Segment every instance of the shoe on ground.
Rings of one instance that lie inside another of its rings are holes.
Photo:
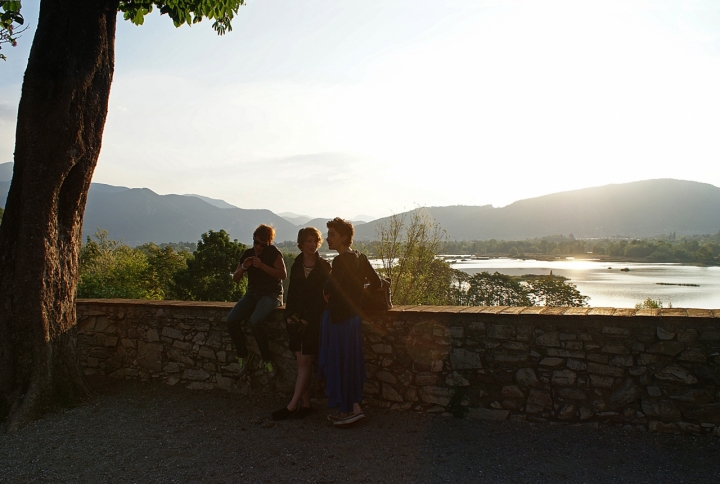
[[[293,416],[293,418],[298,419],[302,419],[312,414],[314,412],[313,411],[312,407],[299,406],[298,409]]]
[[[272,378],[275,376],[275,369],[274,364],[270,361],[263,361],[263,366],[269,377]]]
[[[280,409],[276,411],[272,412],[271,416],[273,420],[278,421],[287,419],[293,417],[298,414],[303,407],[298,405],[294,410],[289,410],[286,405]]]
[[[344,418],[340,416],[340,412],[339,411],[331,414],[329,414],[327,415],[327,419],[329,422],[334,424],[335,422],[343,419]]]
[[[344,418],[334,421],[333,424],[334,426],[343,427],[348,426],[364,418],[366,416],[362,411],[358,413],[350,414]]]
[[[250,365],[254,358],[254,354],[252,353],[248,353],[248,355],[244,357],[237,357],[237,362],[240,367],[240,372],[239,370],[240,375],[242,375],[246,373],[250,366]]]

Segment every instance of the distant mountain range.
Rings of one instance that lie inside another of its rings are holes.
[[[450,240],[480,240],[495,239],[516,240],[551,235],[572,234],[577,238],[589,238],[618,236],[635,237],[649,237],[674,232],[678,235],[711,234],[720,231],[720,188],[703,183],[670,179],[656,179],[563,192],[518,201],[502,208],[488,206],[454,206],[421,208],[446,230]],[[375,238],[376,225],[387,219],[380,219],[358,227],[356,236],[359,240]]]
[[[572,233],[576,238],[623,236],[630,237],[649,237],[674,232],[678,235],[710,234],[720,231],[720,188],[704,183],[667,179],[657,179],[564,192],[519,201],[505,207],[473,206],[420,207],[446,231],[450,240],[520,239]],[[196,242],[205,231],[223,229],[242,242],[249,243],[254,229],[259,223],[270,223],[277,229],[277,241],[294,240],[300,226],[315,226],[325,232],[325,223],[330,218],[314,218],[289,212],[282,213],[286,218],[267,210],[253,210],[238,208],[224,201],[199,195],[159,195],[146,188],[130,188],[94,183],[90,187],[82,237],[92,235],[98,228],[107,229],[111,238],[133,245],[149,242]],[[4,207],[12,171],[12,163],[0,164],[0,206]],[[379,219],[370,223],[356,223],[356,240],[370,240],[375,238],[377,225],[387,219]]]

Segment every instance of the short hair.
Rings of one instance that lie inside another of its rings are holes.
[[[253,234],[253,238],[259,238],[264,241],[271,244],[274,240],[276,231],[272,226],[264,224],[260,224],[255,230]]]
[[[354,227],[352,223],[348,220],[343,219],[336,216],[332,221],[328,221],[326,225],[328,229],[335,229],[340,236],[347,236],[348,246],[352,245],[353,241],[354,233]]]
[[[313,227],[306,227],[299,230],[297,238],[297,244],[298,248],[302,250],[302,245],[309,236],[315,236],[316,240],[316,250],[320,247],[323,241],[322,234],[317,228]]]

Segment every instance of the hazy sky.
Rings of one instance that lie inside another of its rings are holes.
[[[198,193],[244,207],[321,216],[385,215],[424,205],[506,205],[516,200],[566,190],[654,178],[678,178],[720,185],[720,1],[709,1],[371,0],[249,0],[235,19],[232,32],[219,38],[207,22],[175,29],[169,19],[153,13],[140,28],[119,19],[116,43],[116,68],[103,147],[93,181],[132,187],[147,187],[159,193]],[[27,32],[17,48],[2,48],[10,60],[0,64],[0,162],[12,161],[16,112],[32,32]],[[23,1],[27,24],[35,26],[38,2]]]

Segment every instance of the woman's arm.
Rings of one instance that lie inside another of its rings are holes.
[[[247,268],[244,266],[244,262],[248,259],[242,259],[239,263],[237,267],[235,272],[233,274],[232,280],[235,282],[240,282],[245,273],[249,267],[249,264]]]
[[[252,265],[262,270],[269,275],[275,278],[282,280],[286,279],[287,275],[286,267],[283,259],[282,254],[278,254],[278,255],[272,267],[262,262],[259,257],[254,257]]]

